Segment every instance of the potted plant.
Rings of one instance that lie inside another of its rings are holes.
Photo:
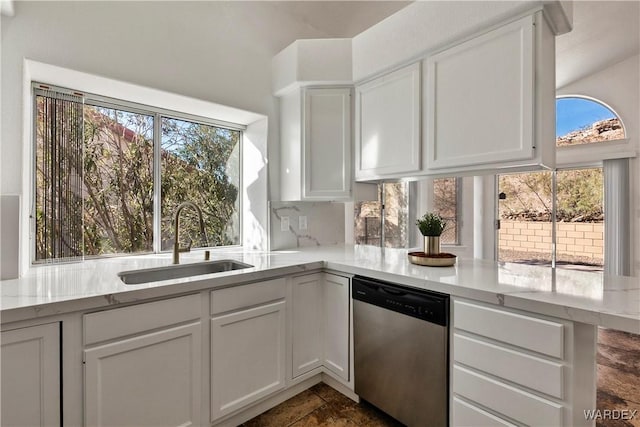
[[[440,215],[429,212],[428,211],[424,216],[415,222],[424,238],[424,253],[428,256],[440,254],[440,237],[446,226],[446,223]]]

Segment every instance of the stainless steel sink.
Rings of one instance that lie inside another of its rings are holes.
[[[217,261],[210,261],[198,263],[178,265],[119,272],[118,275],[124,284],[138,284],[194,276],[223,272],[253,267],[252,265],[232,260],[221,260]]]

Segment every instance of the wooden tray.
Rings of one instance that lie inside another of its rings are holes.
[[[453,254],[441,252],[438,256],[428,256],[423,252],[409,252],[408,255],[409,261],[414,264],[425,266],[444,267],[452,266],[455,264],[457,257]]]

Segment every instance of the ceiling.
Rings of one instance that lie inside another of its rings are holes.
[[[307,26],[324,34],[328,37],[337,38],[351,38],[408,5],[412,1],[279,1],[271,3],[281,12],[288,15]]]
[[[412,1],[373,1],[369,0],[349,1],[236,1],[210,2],[210,13],[219,13],[224,9],[232,21],[248,23],[254,34],[253,42],[264,47],[269,54],[274,55],[297,39],[314,38],[351,38],[412,3]],[[607,0],[573,0],[573,30],[557,38],[556,51],[557,87],[562,87],[640,52],[640,0],[613,1]],[[0,0],[3,14],[13,15],[14,2],[10,0]]]
[[[574,4],[574,23],[572,32],[556,37],[556,81],[559,88],[607,67],[640,52],[640,1],[592,1],[576,0]]]

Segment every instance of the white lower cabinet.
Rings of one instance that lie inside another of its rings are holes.
[[[458,394],[484,407],[489,408],[504,416],[530,426],[563,426],[563,404],[542,398],[536,395],[497,379],[458,365],[454,365],[452,379],[452,388]]]
[[[590,424],[584,419],[582,410],[594,407],[595,397],[590,389],[583,385],[595,381],[594,373],[584,368],[594,364],[596,339],[594,327],[468,300],[454,298],[452,310],[451,351],[451,426],[517,425],[540,426],[573,426]],[[577,377],[574,372],[580,372],[581,376]]]
[[[1,348],[1,366],[0,375],[1,381],[0,414],[2,426],[52,426],[61,425],[60,400],[60,324],[56,322],[47,324],[5,331],[0,334]]]
[[[350,308],[350,278],[328,273],[316,273],[292,278],[292,353],[293,369],[292,373],[294,378],[322,366],[325,372],[340,380],[349,382],[349,360],[350,340],[349,330]]]
[[[516,427],[516,425],[498,417],[474,405],[462,400],[454,396],[452,404],[452,411],[454,415],[453,425],[460,426],[487,427],[505,426],[512,427]]]
[[[324,274],[323,292],[324,312],[323,318],[324,320],[324,352],[323,363],[324,367],[344,381],[349,381],[349,347],[350,281],[348,278],[331,274]]]
[[[211,322],[211,420],[213,421],[243,408],[275,392],[285,388],[286,348],[286,279],[276,279],[262,282],[211,292],[212,317]]]
[[[201,351],[200,294],[182,297],[84,315],[85,348],[84,352],[85,370],[85,424],[92,426],[195,426],[201,424]]]
[[[292,330],[292,376],[295,378],[321,366],[323,362],[323,326],[324,304],[323,273],[316,273],[292,278],[292,314],[291,318]]]

